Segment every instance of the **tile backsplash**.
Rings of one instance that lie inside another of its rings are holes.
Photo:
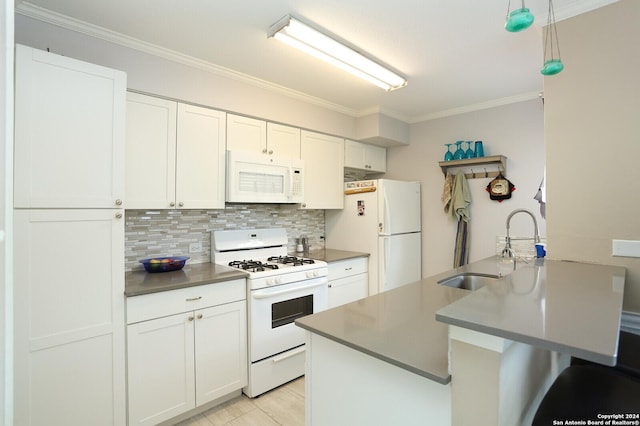
[[[305,235],[309,240],[311,249],[324,249],[325,216],[323,210],[300,210],[297,205],[277,204],[228,204],[223,210],[126,210],[125,235],[125,270],[129,271],[142,268],[137,260],[153,257],[184,255],[190,257],[189,263],[204,263],[210,261],[210,232],[216,230],[266,228],[286,228],[289,239],[288,248],[290,253],[295,250],[295,238]],[[189,253],[190,243],[201,243],[202,251],[198,253]]]

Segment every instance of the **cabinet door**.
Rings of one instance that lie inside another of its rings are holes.
[[[125,175],[127,208],[134,209],[163,209],[172,208],[175,204],[176,131],[176,122],[177,106],[176,102],[135,93],[127,93],[126,154],[126,166]]]
[[[195,357],[196,405],[198,406],[238,390],[247,385],[247,342],[246,301],[240,301],[196,311],[195,332]]]
[[[386,148],[372,145],[367,145],[365,151],[365,168],[373,172],[386,172]]]
[[[365,145],[361,143],[349,140],[345,140],[345,162],[344,166],[348,168],[363,169],[365,164],[364,162],[365,154]]]
[[[237,115],[227,114],[227,150],[236,150],[267,154],[267,140],[266,123],[265,121]]]
[[[194,357],[194,314],[190,312],[137,323],[127,326],[127,341],[129,416],[129,425],[153,425],[195,408]]]
[[[178,208],[199,209],[220,209],[225,207],[225,150],[226,128],[226,113],[208,108],[178,103],[176,181],[176,200]]]
[[[332,308],[364,298],[368,296],[368,273],[364,273],[334,280],[330,280],[329,285],[328,308]]]
[[[124,221],[122,210],[84,209],[23,210],[19,209],[14,212],[14,309],[15,337],[14,341],[15,425],[73,425],[78,424],[123,425],[126,419],[125,402],[124,269]]]
[[[301,132],[299,128],[281,125],[273,123],[267,123],[267,138],[268,154],[271,155],[282,158],[291,158],[300,159],[300,138]]]
[[[15,107],[15,186],[14,201],[17,208],[107,208],[124,207],[124,162],[126,73],[16,44]]]
[[[300,207],[308,209],[338,209],[343,208],[344,152],[344,140],[340,138],[302,130],[301,137],[301,157],[304,161],[304,168],[305,200]]]

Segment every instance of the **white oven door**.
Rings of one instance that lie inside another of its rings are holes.
[[[304,330],[295,325],[294,321],[298,318],[321,311],[327,308],[328,294],[328,281],[326,276],[252,291],[249,302],[250,344],[250,356],[252,363],[304,344]]]

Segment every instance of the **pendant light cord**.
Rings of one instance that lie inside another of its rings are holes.
[[[554,38],[555,38],[557,54],[558,54],[558,59],[561,59],[561,57],[558,39],[556,23],[554,9],[552,4],[552,0],[549,0],[548,16],[547,25],[547,30],[545,36],[545,43],[544,60],[548,59],[546,54],[547,50],[547,46],[549,46],[551,55],[551,59],[554,59]]]

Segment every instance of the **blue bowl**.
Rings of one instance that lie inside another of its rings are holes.
[[[172,256],[168,257],[151,258],[147,259],[139,260],[139,263],[142,263],[146,271],[150,273],[168,272],[172,271],[181,270],[184,266],[189,257],[183,256]]]

